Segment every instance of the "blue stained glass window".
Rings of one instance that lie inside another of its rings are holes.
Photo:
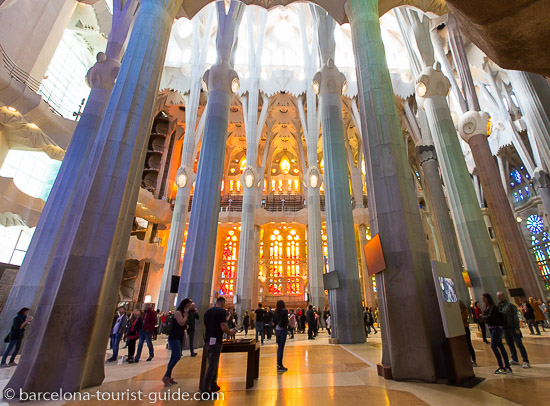
[[[530,192],[528,186],[525,187],[526,196],[529,197],[530,197]]]
[[[544,228],[544,223],[541,217],[537,215],[533,214],[528,217],[526,222],[526,226],[529,231],[533,234],[538,234],[542,232]]]
[[[519,171],[515,169],[514,169],[511,174],[512,177],[518,185],[519,184],[522,182],[522,177]]]

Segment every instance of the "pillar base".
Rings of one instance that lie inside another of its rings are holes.
[[[378,375],[384,378],[384,379],[391,380],[393,379],[391,366],[386,364],[377,364],[377,371]]]
[[[339,342],[337,338],[329,338],[329,344],[338,344]]]

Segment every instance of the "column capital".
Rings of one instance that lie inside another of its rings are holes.
[[[318,189],[323,181],[323,177],[319,170],[316,166],[310,166],[305,173],[303,178],[304,180],[304,184],[305,184],[307,188]]]
[[[536,168],[533,178],[533,182],[536,189],[546,188],[550,186],[550,177],[548,173],[539,168],[537,170]]]
[[[416,83],[416,98],[420,106],[424,109],[424,101],[429,98],[436,97],[446,97],[450,91],[451,85],[449,79],[442,73],[440,63],[436,62],[433,67],[429,66],[424,68],[418,77]]]
[[[100,88],[111,92],[114,86],[114,84],[120,70],[121,62],[113,58],[108,58],[105,53],[99,52],[96,57],[97,63],[87,72],[86,79],[88,85],[92,88]]]
[[[416,147],[416,152],[421,164],[431,160],[437,161],[437,156],[434,145],[428,144],[418,144]]]
[[[195,180],[196,176],[194,172],[192,167],[183,165],[177,170],[175,181],[176,185],[180,188],[184,188],[189,186],[193,184]]]
[[[203,89],[209,92],[216,91],[222,91],[230,94],[234,94],[239,90],[240,84],[238,75],[236,72],[227,61],[219,61],[203,74],[203,87],[207,87]]]
[[[322,66],[320,71],[316,73],[313,79],[313,88],[315,93],[321,96],[327,93],[331,93],[342,94],[346,92],[347,88],[347,81],[345,75],[336,67],[333,59],[329,58],[327,62]]]
[[[241,181],[242,185],[246,188],[250,188],[250,189],[259,187],[261,184],[261,177],[259,173],[258,168],[248,165],[243,172],[241,176]]]
[[[463,140],[469,143],[472,138],[476,135],[483,135],[487,136],[487,132],[489,120],[490,117],[488,113],[481,111],[469,111],[463,115],[459,122],[458,126],[458,130],[460,135]]]

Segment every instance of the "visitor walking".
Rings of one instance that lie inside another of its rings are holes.
[[[122,305],[119,309],[119,316],[111,332],[111,347],[113,351],[112,356],[106,362],[112,362],[118,360],[118,355],[120,342],[122,338],[126,331],[128,320],[125,309]]]
[[[331,335],[331,317],[330,312],[327,317],[326,321],[327,331],[330,338]]]
[[[314,335],[315,331],[315,314],[313,310],[313,306],[309,304],[308,309],[306,316],[308,325],[308,338],[309,340],[313,340],[315,339]]]
[[[375,320],[375,316],[374,316],[372,307],[367,309],[369,315],[368,320],[368,326],[369,334],[371,329],[374,331],[374,334],[377,334],[378,332],[375,327],[374,324]]]
[[[468,347],[471,357],[472,366],[477,367],[475,350],[472,345],[471,338],[471,332],[469,327],[469,323],[468,319],[469,315],[468,309],[462,300],[459,300],[459,307],[461,312],[462,320],[464,328],[467,341]]]
[[[255,337],[256,335],[256,340],[258,340],[258,335],[260,335],[261,339],[261,345],[265,344],[264,343],[265,334],[264,327],[264,319],[265,311],[262,307],[262,303],[258,303],[258,307],[255,311],[255,321],[256,319],[255,326],[256,332]]]
[[[157,314],[150,303],[146,303],[145,307],[143,319],[143,325],[142,329],[140,333],[136,357],[135,358],[135,363],[139,362],[143,347],[144,342],[146,341],[149,352],[149,356],[146,361],[151,361],[154,357],[154,348],[152,342],[152,338],[155,328],[157,321]]]
[[[491,337],[491,348],[493,351],[497,360],[499,367],[495,372],[495,374],[504,374],[512,372],[509,361],[508,355],[502,342],[503,329],[502,328],[506,322],[504,315],[499,311],[497,306],[496,306],[492,297],[489,293],[483,293],[482,298],[484,305],[482,316],[483,321],[487,324]]]
[[[25,328],[32,322],[33,318],[28,315],[30,309],[26,307],[23,307],[14,318],[12,323],[11,330],[4,340],[4,342],[8,342],[8,345],[3,355],[1,362],[0,367],[6,367],[17,366],[15,359],[20,349],[24,334]],[[10,354],[13,350],[9,363],[6,365],[7,358]]]
[[[498,307],[499,311],[505,315],[504,337],[511,352],[511,356],[510,365],[519,365],[519,363],[516,348],[516,344],[519,349],[523,362],[523,368],[530,368],[530,365],[527,352],[522,342],[522,336],[520,328],[518,314],[516,306],[509,302],[503,292],[497,292]]]
[[[243,324],[242,326],[245,332],[245,337],[247,337],[249,327],[250,323],[250,317],[249,312],[247,309],[243,317]]]
[[[278,300],[276,304],[276,309],[274,315],[275,332],[277,348],[277,372],[285,372],[289,369],[283,365],[283,360],[284,348],[286,343],[287,335],[287,330],[289,322],[289,316],[288,311],[283,300]]]
[[[129,322],[129,326],[127,334],[128,342],[128,354],[127,363],[135,363],[134,356],[136,347],[136,343],[139,337],[140,332],[143,326],[143,319],[141,315],[141,311],[138,309],[134,309],[132,316]]]
[[[188,298],[185,298],[178,307],[174,315],[174,322],[170,333],[168,337],[168,343],[171,351],[171,355],[166,372],[162,380],[165,387],[173,385],[178,383],[172,378],[172,373],[173,369],[182,356],[182,343],[187,325],[189,310],[192,300]]]
[[[296,317],[293,309],[290,311],[289,320],[289,329],[290,339],[294,339],[294,335],[296,328]]]
[[[524,302],[522,311],[528,326],[531,335],[535,335],[535,329],[537,335],[541,335],[539,328],[537,323],[536,323],[534,310],[530,303],[528,301]]]
[[[194,341],[196,321],[199,320],[199,315],[194,302],[190,302],[189,309],[187,319],[187,328],[186,330],[188,338],[189,344],[190,356],[194,357],[198,354],[194,350]]]
[[[482,317],[482,311],[480,307],[479,301],[474,302],[474,310],[479,330],[482,332],[483,343],[489,344],[489,341],[487,340],[486,333],[486,325]]]
[[[199,386],[199,391],[205,393],[218,392],[220,388],[217,384],[217,380],[219,360],[221,354],[223,334],[231,335],[235,335],[235,330],[231,330],[227,327],[225,305],[226,302],[224,297],[218,297],[215,306],[206,311],[204,315],[205,333],[205,339],[204,350],[208,365],[203,379]]]
[[[545,321],[545,317],[543,312],[540,307],[539,301],[536,300],[532,297],[529,298],[529,303],[533,309],[534,313],[535,320],[535,324],[538,326],[539,324],[542,328],[543,332],[546,332],[544,323]]]

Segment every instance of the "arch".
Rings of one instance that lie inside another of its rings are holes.
[[[419,9],[425,12],[429,12],[440,15],[447,14],[449,10],[444,0],[379,0],[379,12],[380,16],[396,7],[408,5]],[[324,9],[340,24],[348,22],[344,7],[347,0],[311,0],[310,3],[318,5]],[[206,5],[217,0],[183,0],[182,8],[176,18],[185,17],[190,19],[200,11]],[[298,2],[305,2],[302,0],[239,0],[248,5],[255,5],[269,9],[279,6],[284,6]]]

